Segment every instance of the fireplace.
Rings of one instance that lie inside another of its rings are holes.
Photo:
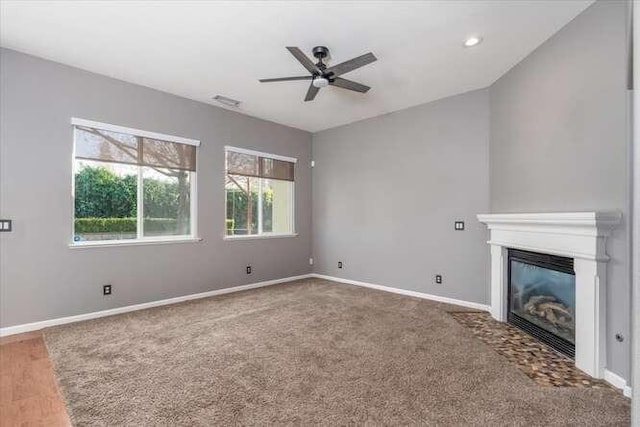
[[[508,302],[507,321],[529,333],[559,351],[573,358],[575,354],[575,324],[576,302],[575,276],[572,258],[563,257],[519,250],[508,249],[508,285],[507,294]]]
[[[573,264],[575,305],[574,306],[574,362],[576,367],[596,378],[603,378],[605,372],[607,335],[606,315],[607,264],[609,257],[606,252],[606,239],[621,221],[622,216],[620,212],[515,213],[477,215],[480,221],[487,224],[490,231],[489,241],[491,254],[490,312],[495,320],[508,322],[509,314],[518,315],[509,311],[509,252],[514,249],[542,254],[553,254],[571,259]],[[568,268],[563,271],[571,275]],[[524,264],[531,264],[526,258]]]

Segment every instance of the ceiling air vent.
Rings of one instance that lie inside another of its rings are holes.
[[[213,100],[217,101],[219,103],[230,107],[237,108],[241,102],[221,95],[217,95],[213,97]]]

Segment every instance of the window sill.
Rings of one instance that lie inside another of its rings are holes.
[[[225,240],[232,241],[256,240],[265,239],[271,239],[286,238],[297,237],[299,233],[283,233],[281,234],[272,234],[250,235],[243,235],[233,236],[225,235],[223,239]]]
[[[121,240],[99,241],[95,241],[75,242],[68,245],[71,249],[106,247],[136,246],[143,245],[173,244],[192,243],[202,242],[203,238],[182,237],[178,238],[151,239],[147,240]]]

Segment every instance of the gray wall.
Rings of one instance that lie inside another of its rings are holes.
[[[311,177],[309,165],[311,137],[308,133],[83,71],[12,51],[2,49],[0,56],[0,217],[14,219],[14,232],[0,234],[0,323],[3,327],[184,295],[248,283],[310,273],[308,259],[311,255]],[[75,249],[69,249],[73,217],[71,191],[72,173],[72,137],[71,116],[198,139],[202,142],[198,155],[198,227],[202,243]],[[223,241],[224,217],[224,144],[259,150],[298,158],[296,185],[296,222],[299,237],[245,241]],[[111,297],[102,297],[102,284],[112,283],[114,292]],[[252,263],[254,274],[249,276],[245,274],[245,263]]]
[[[622,210],[625,221],[609,241],[608,252],[610,256],[607,296],[608,300],[608,369],[629,379],[630,298],[629,261],[629,157],[628,113],[626,93],[626,40],[627,4],[622,1],[599,1],[585,11],[490,87],[491,105],[491,211],[496,212]],[[614,337],[617,332],[628,338],[620,344]]]
[[[318,133],[313,136],[313,188],[314,272],[480,303],[488,303],[488,252],[485,227],[476,220],[475,215],[489,210],[489,99],[487,90],[480,90]],[[457,218],[466,222],[466,231],[453,231],[454,222]],[[433,277],[438,273],[443,275],[443,284],[434,284]],[[339,270],[336,263],[343,260],[344,268]]]

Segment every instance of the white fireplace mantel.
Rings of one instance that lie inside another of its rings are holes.
[[[606,358],[606,264],[609,259],[606,253],[606,238],[621,221],[621,212],[572,212],[564,213],[482,214],[477,216],[480,222],[486,223],[490,231],[491,259],[491,314],[498,321],[507,321],[507,288],[508,282],[507,249],[512,248],[573,258],[576,278],[575,348],[575,366],[597,379],[603,377]]]

